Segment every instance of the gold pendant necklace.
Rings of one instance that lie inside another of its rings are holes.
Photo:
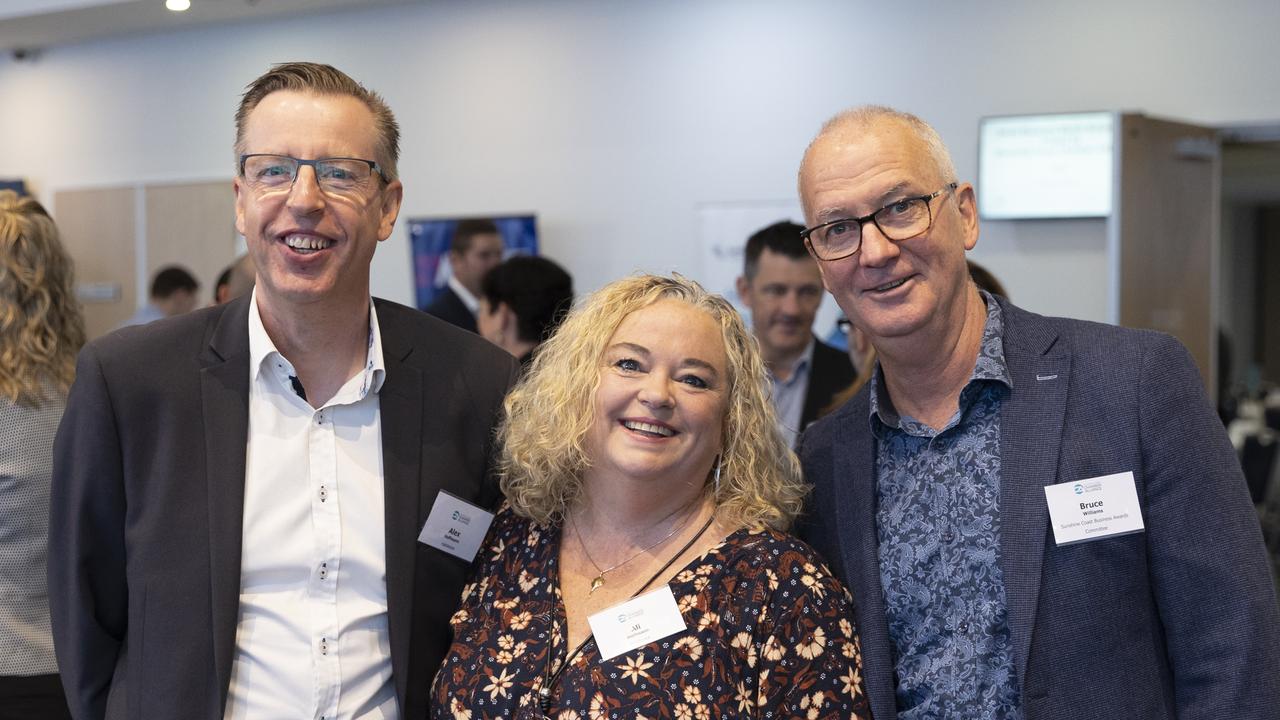
[[[668,533],[656,541],[644,547],[622,561],[604,570],[592,557],[582,537],[576,521],[570,515],[569,520],[572,526],[576,537],[585,556],[598,573],[590,582],[589,596],[605,584],[605,575],[631,562],[646,552],[658,546],[668,540],[686,525],[688,521],[681,523],[675,523]],[[694,506],[701,497],[700,496],[687,505],[679,508],[661,519],[653,526],[655,527],[680,512]]]
[[[541,685],[537,692],[537,700],[526,705],[516,716],[516,720],[550,720],[551,709],[554,703],[553,690],[559,679],[572,662],[595,639],[593,634],[584,639],[574,650],[568,652],[564,660],[552,674],[551,667],[554,658],[549,652],[543,671]],[[699,530],[678,550],[638,589],[631,596],[632,600],[647,589],[701,538],[715,519],[714,509]],[[580,533],[578,538],[581,543]]]

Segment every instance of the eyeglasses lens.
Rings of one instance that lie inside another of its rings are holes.
[[[332,159],[305,161],[282,155],[253,155],[245,159],[244,176],[252,186],[262,191],[286,190],[293,186],[302,165],[312,165],[320,188],[328,192],[341,193],[360,189],[369,181],[372,171],[368,164],[360,160],[348,159]]]

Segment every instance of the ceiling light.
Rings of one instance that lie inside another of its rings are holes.
[[[165,5],[170,11],[179,12],[184,11],[190,8],[191,4],[190,0],[166,0]]]

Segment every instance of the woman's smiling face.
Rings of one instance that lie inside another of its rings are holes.
[[[625,317],[604,349],[594,406],[595,418],[587,446],[594,472],[633,479],[658,478],[701,486],[722,446],[722,429],[729,385],[726,354],[720,326],[710,315],[678,299],[662,299]]]

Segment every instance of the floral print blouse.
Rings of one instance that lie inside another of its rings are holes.
[[[870,718],[861,677],[861,658],[849,594],[807,545],[787,535],[769,530],[742,529],[682,568],[669,584],[688,629],[602,662],[594,642],[589,642],[553,684],[551,720],[763,718]],[[538,526],[505,508],[498,515],[480,552],[472,581],[463,590],[461,606],[451,621],[456,639],[432,685],[432,719],[543,718],[537,700],[551,656],[553,673],[566,656],[565,617],[558,580],[559,528]]]

